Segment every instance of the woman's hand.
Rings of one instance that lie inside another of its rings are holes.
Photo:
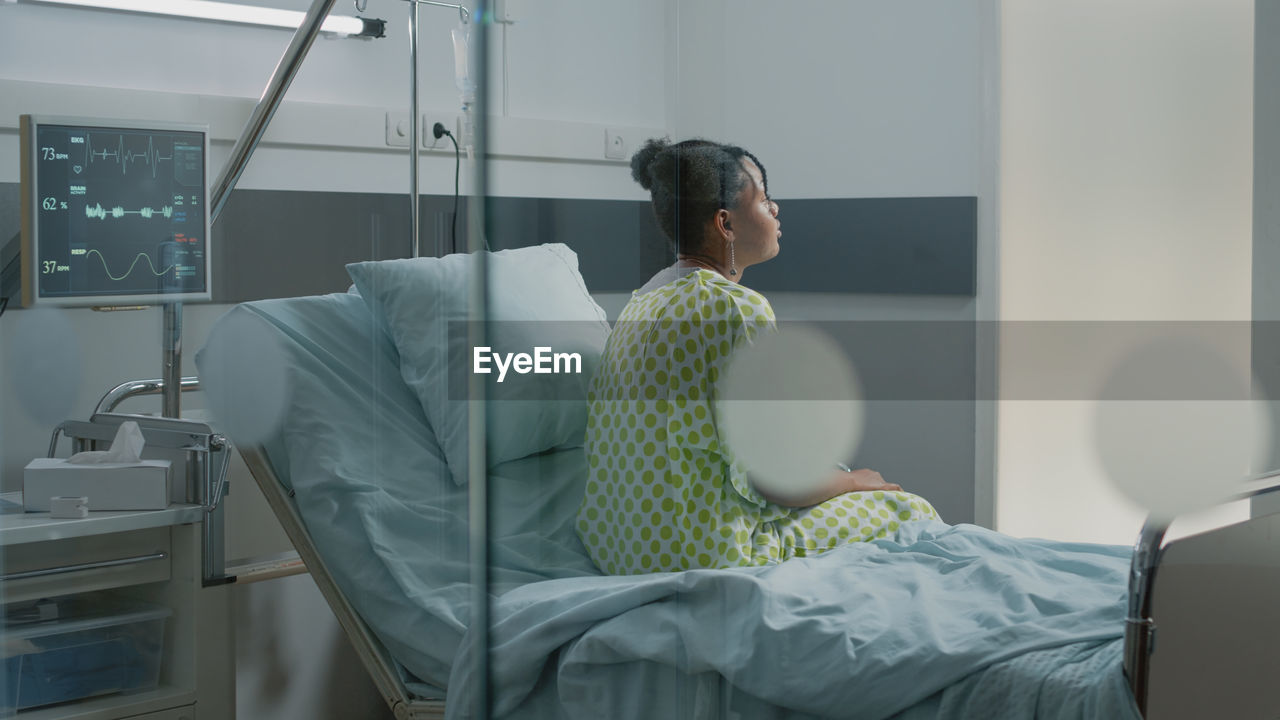
[[[752,483],[765,499],[772,503],[788,507],[807,507],[819,504],[840,495],[852,492],[873,491],[902,491],[901,486],[893,483],[886,483],[878,472],[864,469],[849,471],[837,470],[830,474],[815,488],[795,494],[772,492],[768,492],[757,483]]]
[[[880,473],[869,469],[859,469],[847,472],[839,471],[845,476],[843,485],[847,488],[844,492],[880,491],[901,491],[902,487],[898,484],[885,482]]]

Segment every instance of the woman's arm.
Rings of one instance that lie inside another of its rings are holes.
[[[807,507],[819,504],[839,495],[851,492],[870,491],[902,491],[901,486],[893,483],[886,483],[879,472],[866,469],[860,469],[849,472],[838,470],[825,477],[817,487],[798,493],[777,493],[766,490],[753,480],[753,486],[768,502],[787,507]]]

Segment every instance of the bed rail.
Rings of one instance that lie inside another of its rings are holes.
[[[1143,716],[1147,717],[1150,684],[1151,658],[1155,645],[1156,621],[1152,613],[1153,591],[1158,569],[1165,556],[1164,538],[1173,520],[1150,517],[1145,523],[1134,548],[1129,580],[1129,602],[1126,620],[1123,668],[1139,710]],[[1280,469],[1256,477],[1246,483],[1241,491],[1224,499],[1221,504],[1251,499],[1280,491]]]
[[[320,556],[292,499],[292,493],[282,485],[271,466],[264,449],[258,446],[240,448],[241,455],[267,501],[356,651],[358,656],[397,720],[443,720],[445,704],[443,700],[414,698],[409,693],[391,654],[362,619],[339,588]]]

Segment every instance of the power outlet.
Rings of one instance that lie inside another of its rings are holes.
[[[604,155],[606,159],[623,160],[627,160],[628,146],[626,138],[618,131],[611,129],[605,129],[605,148]]]
[[[411,142],[410,133],[410,115],[406,112],[390,112],[386,112],[386,145],[390,147],[409,147]]]
[[[440,122],[452,133],[460,146],[464,145],[458,116],[428,113],[423,115],[418,130],[421,140],[420,149],[452,152],[454,146],[448,137],[435,138],[432,129],[436,122]],[[386,115],[385,141],[387,146],[408,148],[410,144],[410,114],[406,112],[388,111]]]
[[[456,118],[442,115],[425,114],[422,119],[421,126],[422,148],[428,150],[452,150],[452,144],[448,137],[442,136],[438,139],[434,137],[433,127],[436,122],[440,123],[457,138],[457,125]]]

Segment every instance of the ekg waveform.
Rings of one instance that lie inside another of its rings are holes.
[[[158,216],[171,219],[173,212],[173,206],[163,206],[159,209],[145,207],[138,210],[126,210],[118,206],[108,210],[104,208],[98,203],[92,207],[85,205],[85,213],[88,218],[104,219],[109,216],[113,218],[122,218],[127,215],[138,215],[146,219]]]
[[[121,166],[122,174],[127,174],[130,163],[143,162],[151,167],[153,177],[157,177],[157,168],[159,161],[173,161],[172,153],[168,156],[161,156],[155,147],[153,138],[148,137],[147,148],[144,152],[135,153],[125,148],[123,135],[118,135],[118,142],[114,149],[94,150],[92,134],[88,133],[86,141],[86,162],[90,164],[111,158]]]
[[[110,279],[114,281],[120,281],[130,276],[140,259],[144,258],[149,266],[152,273],[155,277],[160,277],[172,270],[177,265],[170,265],[161,271],[157,271],[151,258],[146,252],[141,252],[136,255],[129,267],[124,274],[118,277],[112,274],[102,253],[96,249],[91,249],[86,254],[86,260],[89,255],[97,254],[103,265],[104,270]]]

